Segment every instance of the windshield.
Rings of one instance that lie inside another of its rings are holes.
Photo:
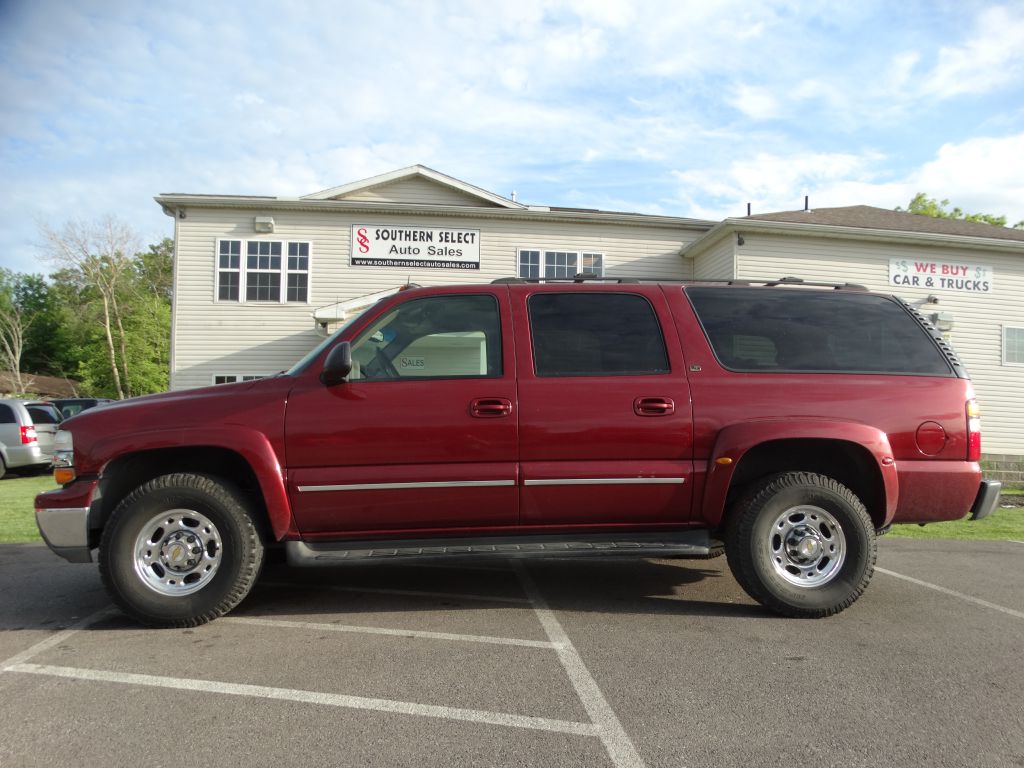
[[[314,360],[326,349],[334,344],[340,336],[367,312],[375,307],[376,303],[361,312],[348,319],[333,333],[314,348],[290,368],[282,375],[292,376],[297,375],[305,371]]]

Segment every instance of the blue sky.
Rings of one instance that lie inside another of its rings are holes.
[[[971,210],[1024,219],[1024,3],[918,2],[587,1],[445,2],[119,2],[115,0],[0,0],[0,266],[47,273],[38,227],[115,214],[135,227],[146,243],[172,234],[172,224],[151,198],[162,191],[297,196],[418,163],[522,202],[710,218],[764,212],[800,208],[807,193],[813,208],[865,204],[889,208],[906,204],[918,190]]]

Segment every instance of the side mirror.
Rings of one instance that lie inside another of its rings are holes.
[[[333,386],[345,382],[352,369],[352,358],[350,341],[343,341],[338,344],[329,352],[319,377],[321,382],[326,386]]]

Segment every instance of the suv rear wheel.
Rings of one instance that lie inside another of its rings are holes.
[[[862,594],[873,574],[876,552],[874,525],[860,500],[846,487],[829,477],[805,472],[791,472],[768,477],[756,484],[733,508],[727,527],[726,552],[730,568],[745,591],[765,607],[786,616],[816,618],[838,613],[850,605]]]
[[[263,560],[263,543],[242,495],[232,486],[219,479],[197,474],[169,474],[154,479],[137,488],[118,505],[104,529],[99,556],[100,573],[117,606],[142,623],[159,627],[189,627],[205,623],[228,612],[246,597],[257,577]]]

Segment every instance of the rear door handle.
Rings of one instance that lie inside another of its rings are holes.
[[[490,418],[507,416],[511,414],[512,410],[512,404],[510,400],[503,398],[479,398],[473,400],[470,405],[470,412],[473,417],[482,418]]]
[[[641,416],[661,416],[672,415],[675,411],[675,406],[674,402],[671,398],[659,397],[642,397],[634,400],[633,405],[633,409],[636,415]]]

